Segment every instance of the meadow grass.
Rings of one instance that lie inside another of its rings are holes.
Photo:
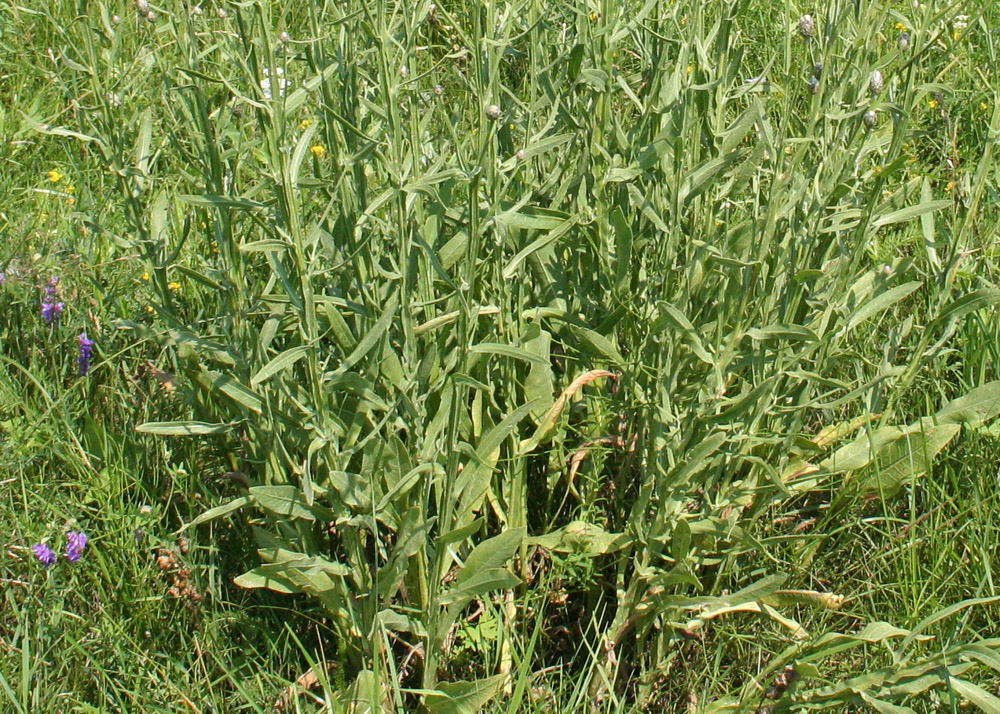
[[[0,7],[0,125],[5,163],[0,260],[0,525],[6,535],[0,627],[0,708],[14,712],[335,711],[781,712],[793,709],[870,708],[885,714],[974,706],[999,712],[1000,641],[996,637],[998,351],[995,145],[1000,116],[995,77],[997,9],[987,3],[830,2],[816,7],[744,1],[406,2],[57,3],[46,0]],[[70,531],[90,538],[77,563],[63,555]],[[96,343],[87,370],[80,361],[80,333]],[[31,549],[44,542],[58,555],[46,568]]]

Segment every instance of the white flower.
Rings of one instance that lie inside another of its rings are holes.
[[[282,97],[285,95],[286,88],[292,84],[291,80],[283,78],[284,72],[283,68],[279,67],[275,69],[276,82],[278,89],[278,95]],[[271,100],[273,97],[271,86],[270,72],[268,68],[263,69],[264,78],[260,80],[260,86],[267,100]]]
[[[956,16],[956,17],[952,24],[954,30],[965,30],[968,26],[968,22],[969,16],[967,15],[961,14]]]

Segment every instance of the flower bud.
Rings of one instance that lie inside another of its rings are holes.
[[[910,36],[908,32],[905,31],[900,33],[898,40],[898,46],[901,51],[905,51],[909,48],[910,44]]]
[[[156,14],[154,11],[150,10],[145,16],[147,21],[151,23],[155,23],[157,18]]]
[[[434,91],[435,95],[440,96],[444,95],[444,87],[440,84],[436,84],[434,87]]]
[[[516,157],[519,161],[523,161],[525,159],[526,155],[524,149],[519,149],[516,153]]]
[[[217,10],[217,16],[221,19],[226,19],[228,15],[227,11],[223,7],[219,7]]]
[[[150,8],[148,0],[136,0],[136,8],[139,15],[146,16],[150,12]]]
[[[501,109],[498,105],[492,104],[486,108],[485,112],[487,117],[492,121],[496,121],[500,119],[501,115]]]
[[[799,25],[799,33],[805,40],[809,40],[813,38],[815,34],[815,22],[811,15],[805,14],[800,18]]]
[[[817,94],[819,90],[820,84],[820,80],[814,76],[809,79],[809,90],[811,94]]]
[[[121,23],[121,17],[117,15],[112,15],[111,20],[112,24],[117,25]]]
[[[882,73],[878,70],[876,70],[871,74],[870,85],[870,91],[873,96],[878,96],[883,91],[884,85],[884,81]]]
[[[813,71],[813,76],[817,79],[821,79],[824,68],[824,64],[821,62],[817,62],[814,66]]]
[[[873,129],[877,124],[878,119],[875,110],[867,110],[864,115],[864,120],[865,126],[869,129]]]
[[[289,43],[291,40],[289,33],[286,31],[282,31],[279,35],[279,40],[283,43]]]

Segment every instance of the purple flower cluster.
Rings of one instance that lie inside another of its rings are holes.
[[[64,308],[64,303],[58,300],[58,287],[59,279],[57,275],[50,279],[48,284],[45,288],[46,294],[41,303],[42,317],[48,325],[58,320]]]
[[[66,558],[71,562],[75,563],[79,561],[82,555],[88,541],[86,534],[81,531],[71,531],[67,533],[67,539]],[[35,556],[45,568],[49,568],[57,562],[57,557],[48,544],[44,543],[40,543],[31,547]]]
[[[77,360],[80,371],[80,376],[83,377],[87,375],[90,369],[90,362],[95,344],[96,343],[88,338],[86,332],[82,332],[78,337],[80,348],[80,355]]]

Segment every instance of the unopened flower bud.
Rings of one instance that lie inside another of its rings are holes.
[[[809,79],[809,90],[811,94],[817,94],[819,90],[820,84],[820,80],[814,76]]]
[[[408,78],[409,72],[407,65],[402,65],[400,69],[400,74],[401,78],[405,80],[406,79]]]
[[[217,16],[221,19],[226,19],[228,15],[227,11],[223,7],[219,7],[217,10]]]
[[[904,31],[900,33],[898,40],[898,46],[900,50],[904,51],[908,49],[910,45],[910,37],[909,33]]]
[[[818,79],[822,78],[822,74],[824,69],[824,65],[821,61],[814,64],[813,72],[813,76]]]
[[[291,40],[289,33],[286,31],[282,31],[279,35],[279,40],[283,43],[289,43]]]
[[[800,18],[799,25],[799,33],[805,40],[809,40],[813,38],[815,34],[815,22],[811,15],[805,14]]]
[[[516,157],[519,161],[523,161],[525,159],[526,155],[524,149],[519,149],[516,153]]]
[[[878,70],[875,70],[872,74],[870,81],[870,91],[873,96],[878,96],[883,91],[884,85],[884,81],[882,73]]]
[[[154,11],[150,10],[145,16],[147,21],[154,24],[157,18],[156,14]]]
[[[444,95],[444,87],[440,84],[436,84],[434,87],[434,91],[435,95],[440,96]]]
[[[877,124],[878,119],[875,110],[867,110],[864,115],[864,123],[868,129],[873,129]]]
[[[500,119],[501,115],[501,109],[498,105],[492,104],[486,107],[485,113],[487,117],[492,121],[496,121]]]
[[[150,12],[150,8],[148,0],[136,0],[136,8],[139,15],[146,16]]]
[[[117,15],[112,15],[111,20],[112,24],[117,25],[121,23],[121,17]]]

